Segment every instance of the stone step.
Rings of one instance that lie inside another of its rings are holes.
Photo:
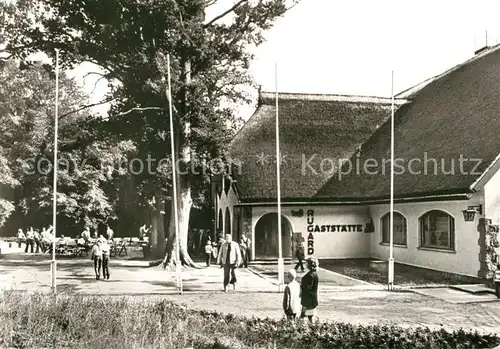
[[[487,285],[481,284],[472,284],[468,285],[450,285],[449,287],[452,289],[469,293],[473,294],[490,293],[495,294],[495,290],[486,286]]]

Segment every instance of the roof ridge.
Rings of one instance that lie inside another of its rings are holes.
[[[443,72],[431,77],[424,80],[415,85],[404,90],[395,95],[395,97],[402,98],[411,98],[410,96],[415,93],[421,90],[429,84],[446,76],[466,65],[470,64],[477,60],[494,52],[500,49],[500,43],[490,47],[484,51],[473,56],[465,61],[454,66],[448,69]]]
[[[285,100],[299,100],[322,101],[348,102],[357,103],[370,103],[391,104],[392,100],[390,97],[355,95],[332,94],[316,93],[301,93],[279,92],[278,90],[278,98]],[[259,101],[264,98],[274,99],[276,95],[276,92],[260,91]],[[401,105],[409,102],[407,99],[394,97],[395,104]]]

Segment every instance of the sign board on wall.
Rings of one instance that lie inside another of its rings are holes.
[[[331,224],[321,225],[315,224],[314,210],[307,210],[307,232],[309,233],[307,239],[307,251],[308,255],[314,255],[314,237],[313,233],[338,232],[363,232],[363,224]]]

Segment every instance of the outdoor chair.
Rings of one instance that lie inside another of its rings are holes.
[[[118,239],[118,241],[114,240],[113,239],[113,244],[111,245],[110,254],[111,257],[120,257],[127,256],[128,254],[126,240],[124,239]]]
[[[67,248],[66,244],[62,243],[56,242],[56,255],[66,255],[67,253]]]

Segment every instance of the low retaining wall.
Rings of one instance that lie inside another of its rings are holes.
[[[323,273],[327,274],[328,282],[333,282],[339,285],[340,286],[364,286],[369,285],[373,286],[373,284],[368,282],[353,278],[336,272],[325,269],[320,267],[321,268],[318,268],[319,273]],[[322,279],[322,278],[319,274],[320,281],[320,284]]]

